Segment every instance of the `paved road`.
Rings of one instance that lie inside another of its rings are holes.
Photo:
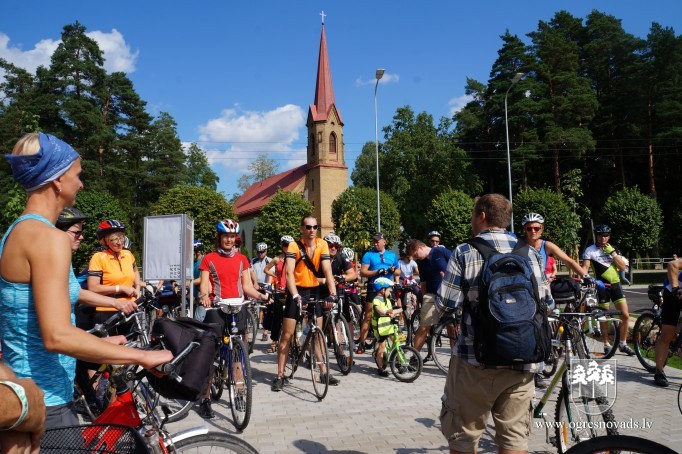
[[[270,384],[276,370],[275,355],[264,353],[268,343],[259,341],[252,357],[254,376],[254,403],[251,423],[240,436],[263,453],[325,453],[334,452],[357,453],[418,453],[447,452],[447,445],[441,433],[439,420],[440,402],[445,376],[431,364],[427,364],[421,377],[412,384],[400,383],[392,377],[382,378],[376,375],[373,361],[368,354],[359,356],[351,375],[343,377],[336,369],[332,373],[342,381],[339,387],[331,387],[326,398],[319,403],[313,393],[311,381],[306,369],[299,369],[293,383],[277,394],[270,391]],[[654,387],[651,374],[646,373],[635,358],[617,354],[617,397],[613,411],[619,422],[640,421],[644,418],[652,424],[650,429],[622,429],[619,433],[637,435],[656,440],[676,450],[682,449],[682,415],[677,407],[678,390],[682,382],[682,370],[669,370],[670,388]],[[215,430],[237,433],[232,424],[228,402],[222,401],[214,407],[218,417],[208,421],[201,419],[194,408],[184,420],[168,425],[171,432],[205,424]],[[534,427],[530,438],[530,453],[556,453],[556,449],[545,441],[545,431]],[[493,427],[491,422],[479,446],[479,452],[496,452],[493,437]],[[554,417],[555,405],[552,400],[547,407],[548,419]]]

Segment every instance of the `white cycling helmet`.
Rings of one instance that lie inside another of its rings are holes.
[[[256,245],[256,251],[258,252],[262,252],[267,250],[268,248],[266,243],[262,242],[261,242]]]
[[[342,243],[340,237],[332,233],[329,233],[323,238],[327,243],[341,245]]]
[[[374,282],[375,289],[378,291],[384,288],[389,288],[393,286],[393,281],[385,277],[378,277]]]
[[[523,217],[521,222],[523,227],[527,224],[532,222],[536,222],[540,224],[544,224],[544,217],[541,215],[537,213],[532,212],[527,214]]]
[[[285,244],[287,245],[290,243],[295,241],[293,237],[289,235],[285,235],[281,237],[280,242],[281,244]]]
[[[240,228],[239,223],[233,220],[229,219],[225,219],[218,222],[216,228],[218,233],[231,233],[240,234]]]
[[[441,234],[437,231],[434,230],[434,231],[429,232],[427,236],[430,240],[430,238],[436,236],[440,239],[441,238]]]
[[[353,250],[350,248],[346,247],[344,248],[343,248],[341,252],[343,256],[349,260],[349,261],[353,261],[355,256],[355,254]]]

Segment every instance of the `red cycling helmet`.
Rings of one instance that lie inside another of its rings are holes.
[[[100,223],[97,228],[96,233],[98,240],[100,240],[112,233],[121,232],[125,233],[126,227],[124,223],[120,221],[116,220],[105,220]]]

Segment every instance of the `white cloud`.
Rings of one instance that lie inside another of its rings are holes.
[[[289,104],[269,111],[261,112],[241,110],[237,104],[234,108],[224,110],[218,118],[209,120],[206,124],[199,127],[199,141],[211,165],[221,164],[231,173],[226,177],[236,179],[247,170],[249,165],[260,153],[279,162],[279,172],[301,165],[306,162],[306,146],[296,146],[295,142],[300,140],[300,131],[305,125],[304,111],[300,106]]]
[[[379,84],[399,83],[400,77],[398,74],[384,73],[383,77],[379,80]],[[370,85],[374,85],[376,82],[376,78],[366,79],[359,77],[356,80],[356,86]]]
[[[463,109],[466,105],[474,99],[472,95],[463,95],[452,99],[448,102],[448,106],[450,107],[449,111],[451,116]]]
[[[129,45],[125,41],[123,35],[114,28],[110,33],[99,31],[86,32],[86,35],[96,41],[103,52],[105,60],[104,67],[108,72],[121,71],[128,73],[135,72],[135,64],[139,55],[139,51],[132,52]],[[6,34],[0,32],[0,57],[17,66],[25,69],[34,74],[38,66],[49,66],[51,56],[61,42],[61,40],[44,39],[35,44],[32,49],[24,50],[19,46],[10,44],[10,37]]]

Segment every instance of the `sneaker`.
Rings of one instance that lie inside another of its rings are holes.
[[[632,350],[632,348],[626,344],[627,345],[620,345],[619,347],[619,351],[628,355],[629,356],[634,356],[635,354],[634,350]]]
[[[604,354],[608,354],[612,349],[612,347],[609,343],[605,343],[604,346]]]
[[[382,377],[387,377],[389,376],[389,372],[385,369],[377,369],[377,374]]]
[[[263,334],[261,338],[261,341],[266,341],[268,340],[268,336],[267,334]]]
[[[282,377],[277,377],[273,382],[271,388],[272,391],[277,392],[281,391],[283,389],[284,383],[284,378]]]
[[[424,363],[424,364],[432,360],[433,358],[431,354],[427,354],[425,358],[424,357],[422,362]]]
[[[663,371],[656,370],[655,374],[654,375],[654,381],[657,386],[665,387],[669,386],[669,383],[665,374]]]
[[[545,389],[547,388],[547,384],[545,383],[544,379],[541,375],[536,373],[534,377],[535,387],[539,389]]]
[[[356,354],[363,354],[365,351],[363,347],[362,346],[358,346],[356,350]]]
[[[334,377],[330,375],[329,374],[328,383],[331,386],[338,386],[340,383],[340,381]],[[324,375],[321,375],[321,378],[324,379]]]
[[[216,416],[215,415],[211,407],[211,403],[210,399],[206,398],[205,400],[204,398],[200,404],[200,407],[199,414],[202,418],[207,419],[212,419]]]

